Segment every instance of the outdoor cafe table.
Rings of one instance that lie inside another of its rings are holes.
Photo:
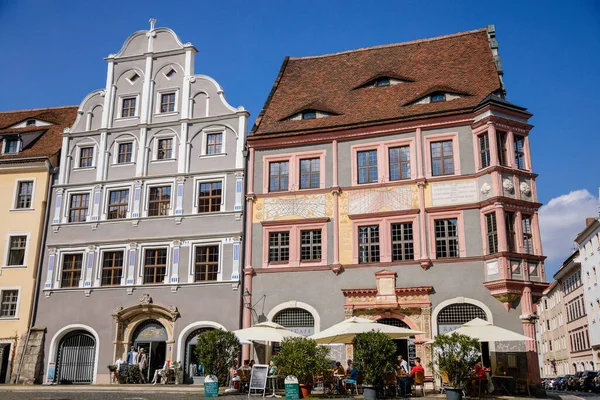
[[[499,375],[494,375],[491,377],[493,383],[495,387],[504,391],[509,396],[513,395],[514,389],[515,385],[515,379],[511,376]]]
[[[333,375],[336,380],[336,387],[335,389],[338,394],[341,394],[342,392],[342,384],[343,380],[345,377],[345,375],[341,374],[335,374]]]
[[[277,375],[270,375],[266,377],[268,378],[267,379],[271,381],[272,390],[272,394],[271,394],[265,397],[272,397],[279,398],[282,396],[277,395],[275,391],[276,389],[276,381],[281,377]]]

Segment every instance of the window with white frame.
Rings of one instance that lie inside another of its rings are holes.
[[[195,250],[194,279],[196,282],[203,281],[215,281],[218,279],[219,263],[219,245],[216,244],[197,246]]]
[[[61,288],[68,288],[79,287],[79,282],[81,278],[83,259],[83,253],[73,253],[71,254],[64,254],[62,260],[61,283]]]
[[[16,137],[4,137],[3,140],[3,154],[17,154],[20,150],[21,142],[19,138],[15,136]]]
[[[358,175],[357,180],[359,184],[365,183],[369,183],[378,182],[378,168],[377,151],[375,148],[374,150],[358,151],[357,154],[357,167]]]
[[[117,163],[119,164],[128,163],[132,162],[133,152],[133,142],[122,142],[117,144]]]
[[[92,146],[85,146],[87,147],[82,147],[79,149],[80,153],[79,162],[79,167],[82,168],[89,168],[93,166],[94,151],[94,147]]]
[[[320,173],[321,175],[320,166],[320,158],[310,158],[306,159],[300,159],[300,181],[299,185],[301,189],[320,188]]]
[[[432,174],[433,176],[448,175],[454,174],[454,157],[453,140],[445,140],[447,141],[432,142],[430,145],[431,149],[431,162]]]
[[[164,216],[169,215],[171,207],[171,193],[172,189],[170,185],[165,185],[163,186],[153,186],[149,188],[148,205],[148,216]]]
[[[68,222],[85,222],[87,219],[89,205],[89,201],[90,193],[73,193],[70,197],[69,205],[68,218]]]
[[[162,93],[160,99],[160,113],[175,112],[176,94],[175,92],[170,92],[168,93]]]
[[[223,144],[223,133],[209,133],[206,137],[206,150],[205,154],[210,155],[219,154],[223,152],[222,146]]]
[[[223,203],[223,185],[222,181],[216,181],[212,182],[200,182],[198,189],[198,213],[205,213],[221,211],[221,206]]]
[[[107,251],[103,252],[102,259],[102,275],[101,286],[111,286],[120,285],[123,274],[124,255],[124,251]]]
[[[391,224],[392,257],[392,261],[414,260],[413,226],[412,222],[405,222],[401,223],[395,223]]]
[[[287,191],[289,183],[289,161],[280,161],[276,162],[269,162],[269,192],[282,191]]]
[[[118,219],[122,219],[127,218],[128,207],[129,197],[129,189],[115,189],[108,192],[107,219],[111,220]]]
[[[32,207],[32,198],[34,183],[33,181],[18,181],[17,192],[15,204],[15,209],[28,209]]]
[[[144,284],[158,284],[163,283],[166,274],[168,254],[168,248],[157,248],[153,249],[146,249],[144,254],[143,279]]]
[[[11,235],[8,239],[8,247],[6,265],[9,266],[25,266],[25,258],[28,238],[27,235]]]
[[[156,160],[168,160],[173,158],[173,138],[166,138],[162,139],[158,139],[157,147]]]
[[[315,230],[300,230],[300,261],[321,261],[322,257],[322,229],[317,229]]]
[[[125,118],[128,117],[134,117],[135,115],[137,98],[135,97],[129,97],[127,98],[123,98],[122,100],[122,104],[121,117]]]
[[[12,318],[16,317],[17,313],[19,293],[19,289],[4,289],[0,288],[0,318]]]

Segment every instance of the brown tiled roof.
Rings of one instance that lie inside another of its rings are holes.
[[[317,130],[328,130],[368,123],[390,122],[434,114],[446,114],[460,110],[471,110],[492,93],[501,92],[501,85],[490,47],[486,28],[437,38],[368,48],[321,56],[285,59],[272,90],[252,130],[252,135],[282,133],[299,134]],[[323,118],[307,120],[289,120],[285,118],[309,104],[318,104],[340,114]],[[451,101],[426,104],[410,104],[414,101],[444,87],[451,92],[465,94],[465,96]],[[359,87],[370,80],[383,75],[394,77],[404,77],[407,82],[384,87]]]
[[[24,134],[35,132],[41,132],[41,135],[17,154],[5,155],[0,153],[0,162],[17,162],[18,159],[52,156],[56,154],[60,151],[62,143],[61,134],[65,128],[72,126],[77,115],[77,111],[78,107],[74,106],[23,110],[0,112],[0,136],[7,133]],[[28,119],[35,119],[48,122],[54,125],[20,128],[16,129],[10,127]],[[0,137],[0,146],[3,141]]]

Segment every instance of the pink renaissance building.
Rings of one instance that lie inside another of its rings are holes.
[[[412,363],[418,355],[426,366],[430,358],[425,342],[476,317],[536,339],[534,303],[547,287],[538,220],[539,204],[529,138],[532,128],[528,121],[532,114],[506,100],[494,26],[483,29],[435,38],[324,55],[285,59],[271,91],[246,143],[249,151],[244,278],[244,328],[269,319],[307,336],[355,315],[386,324],[409,327],[425,333],[397,342],[397,351]],[[525,343],[491,343],[485,346],[484,364],[495,366],[499,360],[508,366],[509,374],[539,382],[536,340]],[[340,361],[352,358],[352,347],[332,346],[331,357]],[[262,358],[264,351],[278,351],[255,346],[253,357]]]

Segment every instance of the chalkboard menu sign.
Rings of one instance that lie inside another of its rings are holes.
[[[415,365],[414,362],[415,357],[416,359],[416,346],[413,339],[409,339],[408,342],[408,362],[411,367]]]
[[[269,369],[268,365],[260,364],[255,364],[252,368],[252,370],[249,387],[249,395],[253,390],[257,391],[261,391],[264,393],[266,386],[268,370]]]
[[[285,398],[294,400],[300,398],[299,394],[299,386],[297,378],[293,376],[289,376],[287,377],[286,377],[284,382],[285,386]]]
[[[204,385],[204,393],[205,397],[218,397],[219,391],[218,380],[216,376],[208,376],[205,378]]]

